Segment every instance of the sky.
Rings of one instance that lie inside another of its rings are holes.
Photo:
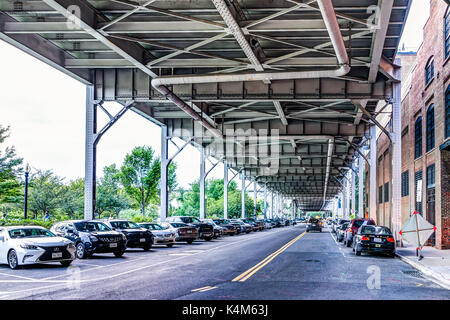
[[[24,158],[24,163],[29,163],[34,170],[51,170],[68,181],[84,176],[85,86],[74,79],[0,40],[0,125],[11,127],[11,135],[6,144],[15,146],[18,155]],[[160,150],[160,128],[137,114],[129,111],[103,136],[98,146],[97,157],[97,170],[100,177],[103,167],[115,163],[118,167],[122,164],[124,156],[136,146],[149,145],[159,154]],[[401,43],[409,50],[416,50],[422,42],[422,29],[429,15],[429,0],[413,0],[412,6]],[[200,153],[194,148],[189,146],[174,159],[178,166],[177,174],[180,187],[186,187],[193,181],[199,178],[200,162]],[[223,178],[223,167],[220,163],[207,178]],[[99,109],[99,129],[107,121],[106,116]],[[112,103],[105,105],[111,113],[119,110],[117,104]],[[169,143],[169,151],[172,155],[176,148]],[[207,162],[207,171],[211,164]]]

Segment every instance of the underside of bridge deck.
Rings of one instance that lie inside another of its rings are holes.
[[[56,0],[26,1],[6,0],[0,2],[0,38],[29,53],[86,84],[91,90],[88,96],[88,134],[86,162],[87,199],[87,210],[92,212],[95,195],[95,146],[99,139],[95,124],[95,108],[106,101],[116,101],[163,127],[166,138],[178,137],[204,150],[207,155],[227,163],[228,167],[241,172],[245,178],[294,200],[300,210],[322,210],[342,189],[343,181],[362,145],[370,139],[369,128],[376,125],[377,106],[381,100],[393,104],[397,66],[394,59],[411,1],[405,0],[168,0],[161,1],[99,0]],[[111,125],[119,118],[111,116]],[[162,198],[162,212],[167,206]]]

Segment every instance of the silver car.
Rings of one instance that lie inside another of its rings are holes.
[[[164,244],[168,246],[166,247],[172,247],[176,240],[176,236],[175,232],[155,223],[138,223],[139,226],[148,230],[154,235],[154,244]]]

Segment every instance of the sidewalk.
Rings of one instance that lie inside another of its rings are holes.
[[[444,287],[450,290],[450,250],[440,250],[429,247],[424,247],[422,250],[423,259],[419,261],[417,256],[415,247],[404,242],[404,247],[397,247],[396,252],[397,256],[403,261],[409,264],[427,276],[434,278],[434,280]]]

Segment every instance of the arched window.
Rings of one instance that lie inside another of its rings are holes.
[[[449,87],[447,87],[445,98],[445,123],[446,137],[450,137],[450,84]]]
[[[445,58],[448,58],[450,55],[450,11],[448,8],[444,18],[444,36],[445,54]]]
[[[425,68],[425,75],[426,85],[427,85],[433,80],[434,76],[434,57],[431,57],[428,61]]]
[[[422,156],[422,117],[418,117],[418,118],[415,123],[415,159],[416,159],[421,156]]]
[[[427,124],[426,131],[426,150],[427,152],[431,150],[435,147],[435,123],[434,108],[434,104],[432,104],[428,109],[426,115],[426,126]]]

